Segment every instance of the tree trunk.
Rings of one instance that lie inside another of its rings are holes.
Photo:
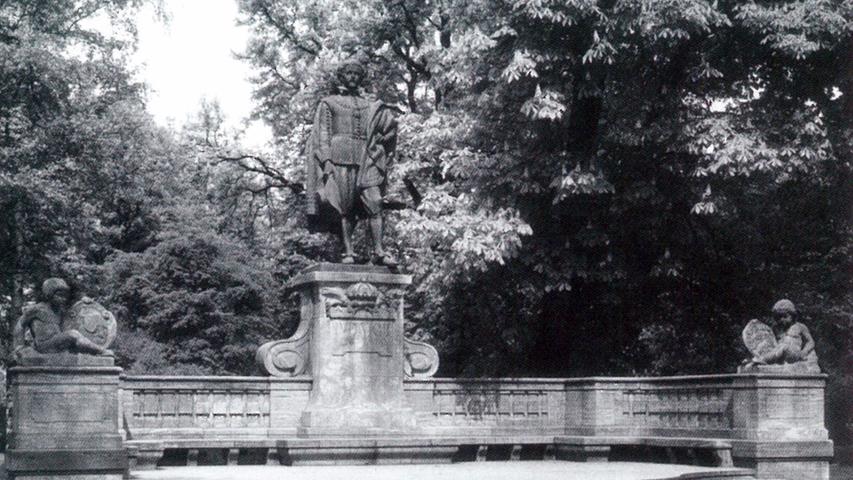
[[[411,113],[417,113],[418,111],[417,101],[415,95],[416,85],[417,87],[418,75],[410,67],[409,71],[410,75],[410,79],[406,82],[407,90],[407,100]]]
[[[9,264],[12,268],[10,290],[10,305],[3,323],[2,347],[4,353],[9,353],[11,346],[11,335],[16,321],[21,314],[24,301],[23,294],[24,278],[21,258],[23,251],[24,239],[23,232],[24,214],[20,199],[14,199],[12,205],[13,214],[10,232],[12,239],[12,260]]]
[[[439,35],[440,45],[445,49],[450,48],[452,39],[449,27],[449,17],[444,11],[440,15],[440,22]],[[436,87],[434,90],[435,99],[434,106],[436,110],[438,110],[444,98],[444,91],[440,88]]]
[[[569,121],[569,131],[567,137],[570,143],[569,149],[582,153],[583,163],[582,168],[589,170],[595,167],[596,146],[598,141],[599,125],[598,125],[602,110],[603,101],[599,96],[592,97],[576,98]]]

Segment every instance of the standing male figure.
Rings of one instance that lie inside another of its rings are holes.
[[[337,78],[340,85],[339,93],[322,98],[316,110],[309,151],[306,192],[308,201],[308,216],[318,216],[322,206],[329,206],[339,215],[343,248],[341,263],[349,264],[354,263],[352,232],[358,220],[364,218],[368,220],[373,246],[373,262],[388,266],[396,266],[396,260],[385,251],[382,244],[382,204],[389,168],[396,146],[397,126],[393,108],[379,101],[366,99],[360,92],[366,72],[360,64],[348,61],[338,69]]]

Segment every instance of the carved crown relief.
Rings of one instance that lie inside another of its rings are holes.
[[[377,287],[371,283],[360,282],[351,285],[345,289],[340,287],[324,287],[319,290],[325,306],[326,317],[330,319],[376,319],[395,320],[399,315],[403,294],[399,289]]]
[[[435,374],[439,365],[439,356],[435,348],[426,343],[407,339],[402,336],[402,325],[396,324],[403,321],[403,291],[398,284],[378,284],[362,281],[352,283],[341,281],[320,284],[318,289],[303,287],[299,328],[290,338],[266,343],[257,350],[256,359],[261,371],[269,375],[280,377],[311,375],[311,349],[314,322],[326,319],[339,321],[330,323],[332,328],[324,330],[334,337],[339,344],[330,354],[341,355],[354,352],[361,353],[372,353],[389,358],[402,347],[402,367],[407,378],[426,378]],[[371,322],[380,319],[380,324]],[[337,334],[335,328],[340,330]]]

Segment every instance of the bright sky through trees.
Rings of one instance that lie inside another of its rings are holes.
[[[249,115],[252,108],[251,97],[250,70],[248,66],[234,57],[234,53],[242,51],[248,38],[247,28],[236,25],[237,7],[235,0],[163,0],[168,22],[159,21],[151,8],[145,9],[138,17],[139,47],[134,60],[139,66],[139,75],[150,87],[148,109],[161,124],[172,122],[179,127],[191,115],[197,112],[202,98],[217,99],[227,116],[228,126],[242,128],[241,122]],[[271,138],[271,130],[260,122],[252,122],[246,131],[244,141],[247,147],[260,147]]]

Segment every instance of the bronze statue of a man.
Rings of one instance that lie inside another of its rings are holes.
[[[396,147],[397,126],[393,108],[379,101],[365,98],[360,91],[366,72],[360,64],[350,62],[342,65],[336,74],[341,87],[339,93],[322,98],[316,110],[307,163],[307,182],[308,216],[328,216],[339,217],[343,250],[341,262],[347,264],[354,263],[352,232],[359,219],[367,219],[373,243],[373,262],[391,267],[396,266],[396,260],[384,250],[382,242],[382,205],[389,167]]]
[[[26,308],[14,327],[13,336],[13,354],[16,360],[35,355],[69,352],[96,355],[113,355],[112,351],[95,343],[77,330],[72,328],[68,329],[65,320],[68,311],[67,307],[70,289],[65,281],[59,278],[49,278],[43,282],[42,289],[43,301]],[[29,331],[32,338],[32,346],[26,345],[26,336]]]

